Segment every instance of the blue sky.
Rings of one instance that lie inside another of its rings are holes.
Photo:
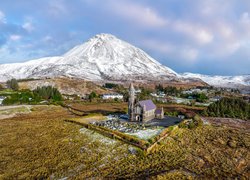
[[[154,0],[49,0],[0,0],[0,64],[9,63],[20,62],[41,57],[61,55],[76,45],[83,43],[96,34],[101,33],[110,33],[134,45],[139,47],[160,62],[178,72],[190,72],[208,74],[229,75],[250,74],[250,0]]]

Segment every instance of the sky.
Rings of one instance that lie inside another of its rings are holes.
[[[171,68],[178,73],[189,72],[213,75],[235,75],[250,74],[250,0],[145,0],[29,0],[0,0],[0,64],[9,63],[22,62],[33,59],[49,56],[55,56],[62,55],[75,46],[83,43],[95,35],[101,33],[109,33],[142,49],[159,62]]]

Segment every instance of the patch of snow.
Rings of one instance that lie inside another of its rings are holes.
[[[159,134],[164,129],[160,128],[156,128],[158,129],[150,129],[140,130],[134,133],[124,133],[130,135],[135,136],[141,139],[147,140]]]
[[[91,134],[91,136],[89,137],[91,137],[93,141],[98,141],[106,145],[113,145],[117,143],[117,141],[104,136],[100,134],[85,128],[81,128],[80,131],[80,133],[87,134]]]
[[[208,84],[212,86],[223,87],[232,87],[230,88],[236,87],[241,85],[244,86],[250,86],[250,75],[234,76],[212,76],[199,74],[189,73],[184,73],[181,75],[185,78],[196,78],[200,79]]]

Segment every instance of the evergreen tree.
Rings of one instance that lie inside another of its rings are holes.
[[[61,101],[63,99],[61,94],[58,90],[58,89],[51,86],[44,86],[42,87],[37,87],[33,92],[35,96],[39,96],[43,99],[48,100]]]
[[[10,79],[12,80],[8,80],[7,83],[7,87],[15,91],[17,91],[19,88],[18,83],[16,79]]]
[[[241,99],[231,98],[222,98],[221,100],[210,105],[209,106],[204,112],[203,114],[214,117],[214,116],[221,117],[237,118],[250,120],[250,104],[246,102]]]
[[[96,92],[92,91],[94,92],[91,92],[89,96],[89,100],[91,101],[96,98],[97,98],[97,96]]]

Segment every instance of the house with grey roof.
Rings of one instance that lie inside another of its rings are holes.
[[[137,101],[135,97],[135,92],[132,82],[129,89],[129,95],[128,108],[128,112],[130,121],[139,122],[143,122],[151,120],[157,117],[162,117],[164,116],[163,107],[161,110],[157,110],[157,109],[156,105],[151,101],[153,100],[147,100]]]

